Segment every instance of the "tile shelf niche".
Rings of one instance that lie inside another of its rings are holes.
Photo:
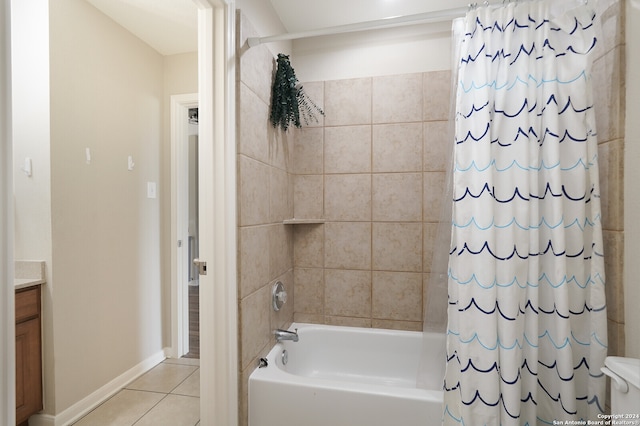
[[[303,225],[312,224],[321,224],[325,223],[325,219],[318,219],[320,218],[312,219],[303,219],[293,218],[291,219],[287,219],[283,221],[284,226],[285,225],[295,225],[299,224]]]

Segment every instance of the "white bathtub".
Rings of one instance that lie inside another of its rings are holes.
[[[444,334],[427,334],[429,355],[433,368],[432,389],[416,389],[416,379],[422,348],[422,332],[414,332],[361,328],[329,326],[297,323],[292,325],[291,330],[298,328],[299,342],[277,343],[267,356],[268,366],[256,369],[249,378],[249,426],[412,426],[439,425],[442,412],[445,338]],[[282,353],[286,348],[288,357],[287,365],[283,365]]]

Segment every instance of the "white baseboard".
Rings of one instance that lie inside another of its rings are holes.
[[[55,416],[47,414],[36,414],[29,419],[30,426],[67,426],[78,420],[92,410],[112,396],[132,381],[165,359],[170,351],[168,347],[163,350],[159,351],[124,373],[92,393]]]

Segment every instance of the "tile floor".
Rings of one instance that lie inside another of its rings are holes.
[[[77,422],[73,426],[198,426],[200,401],[199,394],[200,382],[199,359],[179,358],[181,359],[167,359],[139,377]]]

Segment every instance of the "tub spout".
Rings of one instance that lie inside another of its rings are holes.
[[[294,342],[298,342],[299,338],[298,334],[297,333],[297,328],[295,331],[291,331],[279,329],[277,329],[273,331],[277,341],[278,342],[280,342],[286,340],[290,340]]]

